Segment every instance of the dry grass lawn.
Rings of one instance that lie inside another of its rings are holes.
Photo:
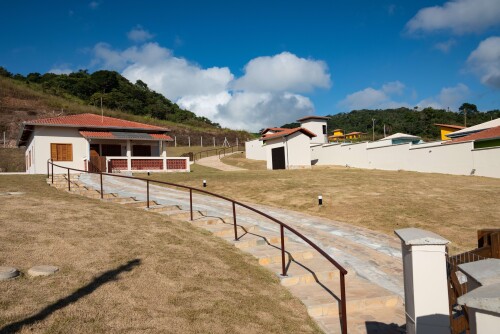
[[[25,273],[31,266],[43,264],[57,265],[61,270],[56,275],[42,278],[23,277],[0,282],[0,333],[122,333],[126,332],[161,333],[299,333],[319,331],[307,314],[305,307],[285,290],[271,273],[260,267],[255,259],[238,251],[229,244],[184,222],[172,222],[160,214],[148,213],[116,204],[100,202],[53,189],[46,185],[43,176],[0,176],[0,193],[8,191],[23,191],[23,196],[0,196],[0,266],[14,266]]]
[[[317,167],[310,170],[270,171],[257,169],[262,168],[262,162],[247,160],[240,156],[234,155],[223,159],[224,162],[253,170],[238,172],[223,172],[197,165],[192,166],[193,173],[187,174],[155,174],[155,178],[200,187],[203,179],[207,180],[209,186],[207,190],[226,195],[239,200],[286,208],[365,227],[392,235],[395,229],[410,227],[417,227],[433,231],[451,240],[450,250],[454,253],[474,248],[477,242],[476,230],[483,228],[500,228],[500,180],[492,178],[375,170],[369,170],[339,167]],[[317,195],[322,195],[324,205],[318,208]]]

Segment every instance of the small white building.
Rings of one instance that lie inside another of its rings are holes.
[[[271,133],[267,132],[260,139],[263,143],[266,155],[267,169],[292,169],[311,168],[311,153],[310,146],[312,137],[313,138],[317,136],[307,129],[298,127],[300,128],[284,129]]]
[[[23,122],[17,145],[26,147],[25,155],[26,161],[26,172],[32,174],[46,174],[49,158],[56,164],[67,167],[94,172],[108,172],[144,170],[153,171],[189,171],[189,158],[167,158],[167,143],[173,139],[166,133],[170,130],[157,126],[92,114],[80,114],[59,117],[40,119]],[[53,173],[61,173],[65,171],[55,168]]]
[[[312,133],[316,135],[316,137],[312,138],[310,144],[324,144],[328,143],[328,136],[327,121],[330,117],[316,116],[307,116],[297,120],[301,125],[302,128],[306,129]]]

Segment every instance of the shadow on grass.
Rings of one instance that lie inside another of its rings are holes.
[[[70,295],[61,299],[46,307],[36,314],[32,316],[5,326],[6,327],[0,328],[0,334],[13,333],[20,331],[23,326],[31,325],[46,318],[56,311],[65,307],[92,293],[102,285],[118,279],[117,276],[123,272],[130,271],[141,263],[141,259],[134,259],[112,270],[110,270],[102,274],[86,285],[77,290]]]

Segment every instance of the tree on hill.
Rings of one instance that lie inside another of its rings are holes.
[[[71,98],[72,96],[84,101],[85,103],[99,107],[102,101],[102,106],[112,109],[120,109],[126,112],[174,122],[182,122],[198,126],[207,126],[220,127],[219,123],[214,123],[205,117],[199,117],[191,111],[183,109],[160,94],[149,88],[145,82],[138,80],[133,84],[116,71],[99,70],[90,74],[87,70],[81,70],[69,74],[39,73],[30,73],[25,77],[19,74],[13,75],[4,68],[0,66],[0,76],[11,77],[17,80],[25,82],[33,87],[38,87],[45,92],[54,95]]]

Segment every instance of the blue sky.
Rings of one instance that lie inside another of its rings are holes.
[[[345,112],[358,108],[380,108],[406,106],[457,108],[464,102],[476,103],[481,110],[500,108],[500,0],[409,1],[360,1],[216,1],[97,1],[19,1],[2,4],[0,51],[0,65],[15,73],[46,72],[66,73],[80,69],[96,70],[103,69],[117,70],[133,82],[139,79],[179,104],[226,126],[253,130],[263,127],[280,125],[309,114],[324,115]]]

